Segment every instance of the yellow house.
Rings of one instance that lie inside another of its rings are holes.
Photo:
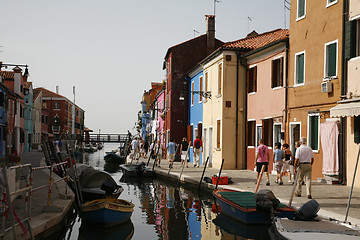
[[[246,100],[247,96],[246,85],[246,73],[247,65],[242,55],[270,44],[286,37],[288,32],[281,29],[276,30],[260,34],[253,32],[245,38],[224,44],[223,46],[215,51],[200,63],[203,67],[204,76],[203,85],[203,90],[211,92],[211,98],[208,98],[203,101],[203,144],[204,146],[203,159],[209,158],[210,164],[215,168],[219,168],[223,158],[224,160],[223,169],[244,169],[246,166],[246,145],[245,140],[246,110]]]
[[[359,83],[360,65],[360,45],[359,41],[360,27],[360,2],[356,1],[350,0],[344,14],[345,25],[344,34],[345,32],[344,51],[344,77],[342,83],[342,99],[337,106],[330,110],[331,117],[337,118],[341,118],[342,127],[343,131],[342,132],[345,136],[345,144],[343,145],[346,150],[345,153],[345,166],[344,173],[346,174],[344,177],[348,186],[352,185],[353,179],[355,188],[360,188],[360,180],[358,176],[360,175],[359,165],[355,173],[355,170],[358,159],[360,136],[360,87]],[[354,173],[357,177],[354,179]]]
[[[342,66],[341,62],[342,56],[342,26],[343,0],[297,0],[291,3],[290,15],[289,66],[287,95],[288,99],[288,106],[286,130],[286,140],[293,150],[296,141],[303,137],[308,138],[308,144],[314,151],[314,161],[312,173],[312,179],[328,178],[333,181],[338,181],[342,171],[342,165],[339,159],[342,149],[338,147],[339,141],[340,119],[330,118],[330,108],[334,107],[340,99],[341,93]]]

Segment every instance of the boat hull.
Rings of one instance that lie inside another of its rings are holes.
[[[231,192],[236,193],[234,192],[242,193],[250,195],[255,194],[248,192],[240,192],[232,190],[228,190],[224,189],[225,190],[214,190],[213,194],[221,208],[222,213],[236,220],[249,224],[267,224],[271,223],[271,217],[266,214],[262,212],[257,211],[256,207],[256,203],[249,204],[252,206],[242,206],[222,196],[220,192]],[[292,219],[294,217],[295,209],[287,207],[280,207],[276,212],[277,216],[284,217]]]
[[[154,173],[152,169],[146,166],[142,167],[138,164],[121,164],[120,167],[122,171],[124,176],[129,177],[152,177]]]
[[[104,160],[107,162],[111,162],[115,163],[115,162],[119,164],[124,164],[126,160],[126,157],[124,156],[120,156],[115,153],[111,153],[113,152],[109,153],[104,156]]]
[[[124,200],[116,199],[100,199],[81,205],[81,215],[84,220],[90,222],[98,224],[105,226],[111,226],[123,223],[129,220],[132,214],[133,210],[134,204]]]

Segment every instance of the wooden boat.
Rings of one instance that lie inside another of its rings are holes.
[[[104,156],[104,160],[107,162],[111,162],[120,164],[124,164],[126,160],[126,157],[121,155],[117,153],[109,152],[111,153],[109,153]]]
[[[213,194],[220,206],[223,214],[242,222],[249,224],[264,224],[271,223],[271,218],[266,214],[257,210],[256,205],[256,199],[255,201],[256,194],[252,192],[242,192],[233,190],[225,189],[217,189],[213,191]],[[295,211],[295,209],[286,206],[280,203],[279,207],[276,211],[275,214],[280,217],[284,217],[288,218],[293,219]]]
[[[360,232],[358,231],[332,221],[321,219],[310,221],[298,221],[282,218],[277,217],[273,219],[273,228],[269,229],[271,239],[282,239],[297,240],[304,239],[309,240],[322,239],[333,240],[337,239],[350,240],[360,239]]]
[[[125,200],[119,199],[108,198],[104,199],[98,199],[81,205],[80,210],[80,214],[82,218],[86,221],[97,224],[105,226],[111,226],[123,223],[129,220],[133,212],[134,204]]]
[[[154,172],[153,172],[152,168],[149,167],[143,162],[136,164],[121,164],[120,167],[123,172],[123,175],[127,177],[152,177]]]
[[[89,201],[97,199],[104,198],[110,194],[114,198],[118,198],[122,192],[123,188],[117,184],[113,178],[107,173],[99,170],[97,170],[92,167],[85,164],[77,164],[76,167],[77,173],[79,177],[79,181],[84,202],[85,201]],[[102,189],[102,186],[105,181],[111,182],[113,187],[113,188],[111,193],[106,193],[106,191]],[[70,179],[75,179],[74,171],[75,167],[71,167],[69,173]],[[70,186],[73,190],[75,187],[75,182],[71,180]]]
[[[131,220],[129,221],[125,221],[127,222],[112,227],[108,227],[104,228],[104,227],[89,223],[84,221],[81,225],[79,231],[79,240],[111,240],[115,239],[130,240],[132,237],[134,233],[134,226]]]

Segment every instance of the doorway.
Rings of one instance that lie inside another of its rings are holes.
[[[301,127],[301,123],[299,122],[292,122],[294,123],[290,123],[290,148],[292,152],[294,151],[295,147],[295,143],[300,140]]]
[[[208,152],[209,162],[208,166],[211,167],[212,167],[212,153],[213,139],[212,141],[213,137],[213,128],[211,127],[209,127],[209,147]]]

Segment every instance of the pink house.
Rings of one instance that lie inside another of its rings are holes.
[[[247,129],[246,133],[247,153],[247,169],[255,169],[255,154],[259,139],[264,139],[264,142],[268,147],[272,156],[274,145],[277,142],[283,143],[286,118],[286,82],[288,42],[288,34],[287,37],[276,42],[272,42],[265,46],[255,50],[245,55],[247,62]],[[269,171],[273,170],[272,158]]]
[[[153,117],[152,132],[152,133],[154,139],[156,134],[157,134],[157,138],[161,140],[161,143],[165,146],[165,120],[165,93],[164,89],[161,89],[156,95],[155,97],[153,109],[154,109]]]

